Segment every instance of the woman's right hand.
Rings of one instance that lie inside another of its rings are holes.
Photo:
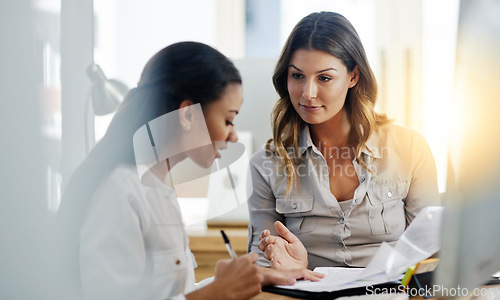
[[[263,275],[259,272],[258,267],[255,263],[259,256],[253,252],[242,256],[237,259],[226,259],[218,261],[215,268],[215,276],[213,285],[217,286],[217,293],[215,294],[213,299],[248,299],[258,294],[261,290],[263,278]]]
[[[257,295],[261,290],[262,284],[264,277],[259,271],[258,267],[255,263],[259,256],[253,252],[242,256],[236,259],[228,259],[220,260],[216,263],[215,274],[213,282],[202,288],[194,291],[186,296],[186,300],[211,299],[248,299]]]
[[[264,257],[270,261],[272,268],[283,269],[298,269],[307,268],[308,264],[307,251],[298,238],[292,233],[281,222],[277,221],[274,224],[277,231],[280,236],[272,236],[268,230],[264,230],[261,234],[259,239],[258,248],[264,253]]]

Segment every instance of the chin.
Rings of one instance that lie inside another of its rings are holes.
[[[300,118],[305,122],[309,124],[318,124],[323,122],[318,116],[310,114],[299,114]]]
[[[325,122],[325,120],[317,118],[305,117],[307,118],[302,118],[303,121],[308,124],[313,125],[317,125]]]

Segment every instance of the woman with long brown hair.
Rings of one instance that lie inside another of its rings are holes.
[[[249,250],[261,254],[261,263],[277,268],[329,266],[365,266],[382,242],[394,243],[423,206],[439,204],[435,164],[430,149],[422,136],[414,131],[394,125],[386,116],[374,110],[377,94],[377,84],[359,37],[351,23],[341,15],[332,11],[309,14],[295,26],[284,46],[273,75],[273,83],[280,97],[273,110],[273,138],[251,160],[253,192],[249,199],[250,219]]]

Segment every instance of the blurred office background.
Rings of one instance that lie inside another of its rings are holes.
[[[329,10],[341,13],[353,23],[363,42],[370,62],[376,74],[380,89],[377,110],[385,112],[399,124],[415,129],[425,136],[431,147],[438,166],[441,191],[445,191],[447,131],[451,116],[450,112],[459,0],[434,1],[428,0],[335,0],[302,1],[298,0],[191,0],[187,1],[129,0],[97,0],[91,1],[33,0],[33,12],[34,47],[37,72],[37,93],[40,98],[40,114],[43,137],[50,147],[46,163],[46,209],[57,212],[62,188],[73,170],[85,157],[86,127],[94,125],[96,141],[102,137],[113,114],[98,116],[89,121],[85,112],[91,84],[85,72],[86,67],[92,62],[100,65],[108,78],[117,79],[133,88],[147,59],[164,46],[182,40],[200,41],[213,46],[234,60],[244,76],[244,104],[236,122],[238,130],[252,133],[252,154],[271,136],[270,111],[277,97],[271,82],[272,70],[286,38],[295,24],[303,17],[313,11]]]
[[[399,124],[415,129],[424,135],[432,149],[438,169],[440,191],[445,192],[448,132],[452,116],[451,111],[459,0],[307,0],[185,0],[18,0],[0,2],[0,84],[1,183],[2,191],[0,213],[2,245],[0,249],[2,264],[0,296],[21,290],[24,284],[4,286],[6,276],[25,278],[36,287],[40,274],[25,272],[39,262],[32,254],[31,247],[44,246],[45,224],[57,212],[65,182],[87,153],[89,129],[97,142],[104,133],[113,113],[101,117],[86,113],[91,85],[85,69],[92,63],[99,64],[108,78],[116,79],[131,87],[135,86],[146,60],[164,46],[182,40],[200,41],[215,47],[235,61],[244,78],[244,101],[241,113],[236,120],[237,129],[249,134],[249,156],[271,138],[270,111],[277,98],[271,83],[273,68],[286,38],[294,25],[309,12],[325,10],[336,11],[347,17],[358,31],[379,84],[378,110],[386,113]]]

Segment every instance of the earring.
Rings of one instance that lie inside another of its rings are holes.
[[[191,127],[190,124],[188,124],[185,126],[185,130],[187,131],[190,131]]]

